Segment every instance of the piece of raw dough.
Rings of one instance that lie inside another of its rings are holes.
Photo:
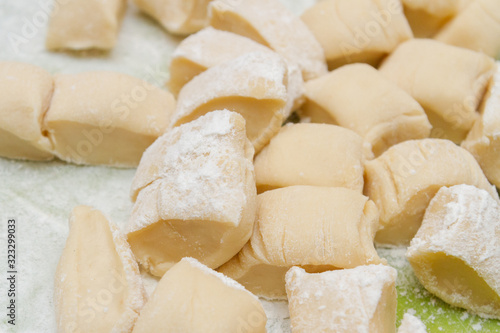
[[[245,1],[223,0],[215,0],[209,5],[210,17],[210,25],[217,29],[229,31],[249,38],[274,50],[290,62],[297,65],[301,71],[305,81],[327,73],[327,68],[322,47],[301,19],[297,17],[279,0],[259,0]]]
[[[333,71],[326,75],[314,80],[308,81],[305,85],[306,102],[302,109],[302,115],[310,118],[312,122],[337,124],[355,131],[371,144],[374,155],[378,156],[391,146],[406,140],[427,138],[430,134],[431,126],[423,109],[412,97],[396,85],[385,78],[374,68],[365,64],[351,64]]]
[[[76,50],[95,49],[110,50],[115,46],[122,18],[125,12],[127,0],[72,0],[70,1],[56,1],[53,9],[51,15],[46,38],[46,46],[49,50],[66,49]]]
[[[400,43],[413,37],[411,29],[404,15],[400,0],[326,0],[318,2],[302,14],[301,18],[306,24],[320,43],[324,50],[329,69],[332,70],[348,63],[364,62],[374,65],[378,64],[383,57],[393,51]]]
[[[295,185],[306,185],[348,188],[362,193],[363,187],[363,174],[364,166],[363,139],[354,132],[338,126],[325,124],[313,124],[303,123],[301,124],[290,124],[283,127],[280,131],[257,156],[254,161],[257,189],[259,193],[278,188]]]
[[[414,316],[409,313],[405,313],[401,322],[401,324],[397,332],[400,333],[427,333],[427,329],[426,327],[420,319]]]
[[[217,110],[168,132],[158,139],[144,154],[133,182],[132,195],[139,193],[131,215],[128,231],[128,237],[131,247],[139,262],[154,275],[161,276],[172,266],[186,256],[194,257],[211,268],[217,268],[239,252],[250,237],[254,224],[256,204],[256,189],[252,163],[253,149],[245,134],[245,121],[238,113]]]
[[[396,333],[396,317],[397,295],[395,285],[397,272],[393,267],[382,265],[368,265],[354,268],[313,274],[309,274],[301,268],[293,267],[286,273],[286,287],[289,303],[289,307],[292,330],[295,333],[308,333],[312,332],[335,333],[367,332],[374,333]]]
[[[144,151],[158,137],[165,131],[175,107],[175,100],[171,94],[144,81],[124,74],[111,72],[89,72],[78,74],[56,75],[55,86],[51,104],[44,121],[44,125],[53,144],[56,156],[63,160],[79,164],[98,164],[122,167],[133,167],[137,166]]]
[[[492,57],[496,58],[500,56],[500,2],[497,0],[475,0],[441,30],[435,37],[438,40],[445,43],[465,48],[484,53]]]
[[[192,258],[184,258],[164,274],[157,286],[151,298],[142,311],[132,333],[167,333],[178,332],[201,333],[243,332],[254,333],[265,333],[267,318],[263,308],[258,299],[237,282],[209,268]]]
[[[143,11],[158,21],[165,29],[174,34],[185,35],[193,33],[200,30],[208,25],[208,5],[212,0],[134,0],[134,3]]]
[[[76,206],[73,211],[70,220],[70,231],[55,274],[54,299],[56,309],[57,325],[57,332],[131,332],[140,311],[146,300],[146,295],[140,275],[138,266],[127,242],[116,226],[108,222],[101,212],[86,206]]]
[[[53,158],[51,143],[44,134],[43,118],[50,104],[53,90],[53,78],[48,72],[36,66],[15,62],[0,62],[0,156],[11,158],[34,160],[48,160]]]
[[[495,63],[493,59],[483,54],[431,40],[415,39],[400,45],[393,54],[388,57],[380,68],[381,73],[404,89],[420,103],[426,112],[433,129],[431,136],[451,140],[458,144],[464,139],[475,121],[480,116],[477,110],[489,81],[495,70]]]
[[[285,118],[285,110],[288,98],[287,87],[287,66],[280,56],[274,53],[253,52],[244,55],[211,68],[197,76],[183,87],[178,97],[176,110],[171,121],[171,126],[177,126],[191,121],[211,111],[226,109],[240,113],[245,118],[247,135],[257,153],[278,132]]]
[[[486,190],[493,196],[499,198],[495,188],[490,184],[476,161],[470,153],[447,140],[435,139],[405,141],[391,148],[375,160],[370,161],[365,164],[365,195],[375,202],[380,213],[380,228],[376,236],[376,242],[386,244],[407,245],[420,227],[425,211],[431,199],[442,186],[451,186],[461,184],[473,185]]]
[[[500,278],[498,274],[500,270],[500,204],[487,192],[472,186],[464,185],[450,187],[442,187],[428,206],[422,225],[407,251],[406,256],[419,280],[428,291],[452,305],[464,308],[485,318],[500,319]]]
[[[319,272],[332,269],[351,268],[361,265],[382,263],[373,245],[373,238],[378,226],[378,213],[374,204],[368,198],[353,190],[342,188],[303,186],[292,186],[265,192],[257,196],[257,218],[251,239],[235,257],[217,270],[243,284],[248,290],[260,296],[279,299],[286,297],[285,284],[285,275],[290,266],[301,266],[310,272]]]

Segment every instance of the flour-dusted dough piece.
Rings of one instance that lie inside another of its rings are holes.
[[[53,88],[53,78],[48,72],[36,66],[14,62],[0,62],[0,156],[11,158],[34,160],[48,160],[53,158],[51,143],[44,134],[43,118],[50,104]]]
[[[327,62],[330,70],[334,69],[346,64],[356,62],[365,62],[375,65],[386,55],[392,52],[400,43],[413,37],[411,29],[404,15],[400,0],[326,0],[318,2],[303,13],[301,17],[324,49]]]
[[[142,311],[133,332],[138,333],[167,333],[178,332],[201,333],[243,332],[254,333],[265,333],[267,318],[263,308],[258,299],[237,282],[211,269],[192,258],[183,258],[162,277],[151,298]]]
[[[397,332],[400,333],[427,333],[427,329],[425,325],[420,319],[416,317],[409,313],[405,313],[402,320]]]
[[[361,193],[363,189],[363,174],[364,166],[363,139],[352,131],[335,125],[302,123],[286,125],[257,156],[254,163],[257,188],[259,193],[269,190],[294,185],[307,185],[350,188]]]
[[[500,2],[496,0],[475,0],[458,15],[439,32],[435,37],[438,40],[445,43],[465,48],[484,53],[495,58],[500,56]]]
[[[280,0],[259,0],[245,1],[223,0],[215,0],[209,5],[210,17],[210,25],[217,29],[229,31],[252,39],[257,42],[269,47],[274,50],[290,62],[297,65],[301,71],[305,81],[327,73],[327,68],[323,49],[314,36],[301,19],[292,14]]]
[[[450,186],[462,184],[473,185],[486,190],[493,196],[499,198],[496,190],[488,181],[478,164],[470,153],[447,140],[435,139],[405,141],[391,148],[375,160],[370,161],[365,164],[365,194],[376,203],[380,213],[380,224],[381,228],[376,235],[376,242],[387,244],[408,244],[415,234],[420,226],[426,209],[431,199],[442,186]]]
[[[132,186],[132,193],[140,191],[133,209],[128,230],[128,239],[139,262],[154,275],[161,276],[172,266],[187,255],[193,257],[212,268],[217,268],[239,252],[250,237],[255,219],[256,191],[252,162],[253,156],[253,149],[245,134],[245,121],[239,114],[227,111],[217,111],[208,114],[168,132],[161,137],[145,152]]]
[[[99,164],[123,167],[136,167],[145,149],[155,141],[166,129],[175,107],[175,100],[171,94],[144,81],[121,73],[105,72],[88,72],[79,74],[57,75],[55,79],[55,87],[51,105],[46,115],[44,124],[54,145],[55,155],[63,160],[80,164]]]
[[[464,185],[449,187],[444,187],[439,190],[427,209],[422,225],[407,251],[406,256],[419,280],[427,290],[451,305],[464,308],[486,318],[500,319],[500,277],[498,273],[500,269],[500,203],[487,192],[472,186]]]
[[[46,38],[46,47],[51,50],[64,49],[78,50],[93,49],[99,49],[108,50],[113,48],[116,42],[122,18],[125,12],[127,0],[67,0],[65,1],[56,1],[51,15]]]
[[[337,124],[350,129],[363,136],[372,146],[373,153],[378,156],[391,146],[406,140],[427,138],[430,134],[431,127],[423,109],[412,97],[399,87],[382,76],[377,70],[366,64],[351,64],[335,70],[324,76],[307,82],[305,86],[306,103],[303,107],[303,115],[309,117],[314,122]]]
[[[70,228],[69,235],[55,274],[54,298],[56,310],[58,332],[131,332],[140,311],[146,300],[146,295],[140,275],[138,266],[128,244],[122,234],[114,225],[109,223],[102,213],[87,206],[76,206],[73,211],[70,220]]]
[[[304,186],[292,186],[265,192],[257,197],[257,219],[251,239],[239,253],[227,263],[219,268],[219,271],[238,281],[255,294],[269,298],[286,298],[284,276],[291,266],[301,266],[312,272],[343,268],[351,268],[361,265],[383,263],[373,246],[373,238],[378,226],[378,212],[373,202],[358,192],[343,188]]]
[[[279,55],[272,53],[254,52],[239,57],[211,68],[197,76],[183,87],[179,95],[175,113],[170,123],[174,126],[189,122],[211,111],[226,109],[240,113],[245,118],[247,127],[246,132],[256,151],[260,150],[279,130],[285,117],[285,110],[288,98],[287,89],[287,66]]]
[[[477,110],[489,81],[494,72],[495,64],[493,59],[480,53],[448,45],[433,40],[415,39],[400,45],[393,54],[386,59],[380,70],[385,76],[397,84],[415,98],[425,110],[433,129],[431,136],[450,140],[459,143],[464,139],[475,121],[479,116]]]
[[[288,297],[292,332],[299,333],[321,332],[326,333],[350,333],[355,332],[388,333],[396,333],[396,315],[397,295],[395,285],[397,272],[393,267],[382,265],[368,265],[354,268],[313,274],[309,274],[301,268],[293,267],[286,273],[286,288]]]

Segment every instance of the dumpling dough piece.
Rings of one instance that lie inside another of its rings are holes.
[[[485,99],[482,115],[476,122],[467,137],[462,143],[462,147],[471,152],[478,162],[489,181],[493,183],[498,188],[500,188],[500,97],[500,67],[499,67]]]
[[[286,297],[285,284],[285,275],[290,266],[301,266],[311,272],[318,272],[332,269],[351,268],[361,265],[383,263],[373,246],[373,238],[378,226],[378,212],[374,204],[368,198],[353,190],[342,188],[303,186],[292,186],[265,192],[257,197],[257,215],[255,227],[251,239],[239,253],[227,263],[219,268],[219,271],[243,284],[248,290],[260,296],[279,299]]]
[[[427,329],[426,327],[420,319],[414,316],[409,313],[405,313],[402,320],[397,332],[400,333],[427,333]]]
[[[293,267],[286,273],[286,287],[289,303],[289,307],[292,330],[295,333],[308,333],[312,332],[335,333],[367,332],[374,333],[396,333],[396,315],[397,295],[395,285],[397,272],[393,267],[382,265],[368,265],[354,268],[313,274],[309,274],[301,268]]]
[[[80,50],[91,49],[99,49],[108,50],[113,48],[116,42],[122,18],[125,12],[127,0],[72,0],[70,1],[57,1],[53,9],[48,27],[46,39],[46,47],[51,50],[64,49]]]
[[[355,131],[371,144],[374,155],[378,156],[391,146],[406,140],[427,138],[430,134],[431,126],[423,109],[412,97],[396,85],[385,78],[374,68],[365,64],[351,64],[335,70],[324,76],[306,83],[305,88],[306,102],[303,108],[303,115],[310,118],[312,122],[328,123],[337,124]]]
[[[399,0],[327,0],[318,2],[302,14],[301,18],[306,24],[320,43],[324,50],[329,69],[332,70],[348,63],[363,62],[375,65],[386,55],[392,52],[400,43],[413,37],[411,29],[405,17]]]
[[[305,81],[327,73],[327,68],[322,47],[301,19],[297,17],[279,0],[259,0],[245,1],[223,0],[214,0],[210,5],[210,25],[217,29],[228,31],[244,36],[271,48],[290,62],[297,65],[301,71]]]
[[[489,81],[495,70],[495,61],[484,54],[448,45],[433,40],[415,39],[400,45],[393,54],[388,57],[380,69],[381,73],[397,84],[415,98],[422,106],[426,112],[433,129],[431,136],[450,140],[459,143],[464,139],[475,121],[480,116],[477,110]]]
[[[211,268],[217,268],[239,252],[250,237],[254,224],[256,204],[256,192],[252,161],[253,157],[253,149],[245,135],[245,121],[239,114],[227,111],[220,111],[210,113],[188,124],[183,125],[163,135],[145,152],[133,183],[133,189],[140,192],[133,209],[128,230],[128,239],[132,249],[139,262],[154,275],[161,276],[172,266],[187,255],[193,257]]]
[[[186,84],[179,94],[176,111],[172,118],[171,125],[176,126],[189,122],[211,111],[225,109],[239,113],[245,118],[247,127],[246,131],[249,139],[258,152],[278,132],[285,117],[285,109],[288,97],[287,88],[287,66],[279,55],[271,53],[256,52],[247,54],[209,69],[202,73]]]
[[[46,115],[44,124],[54,145],[56,156],[63,160],[79,164],[100,164],[121,167],[133,167],[137,166],[144,151],[167,128],[170,117],[175,107],[175,101],[172,95],[144,81],[121,73],[105,72],[89,72],[78,74],[59,75],[55,77],[55,87],[51,105]]]
[[[257,333],[265,333],[267,318],[263,308],[258,299],[237,282],[211,269],[192,258],[183,258],[162,277],[151,298],[142,311],[135,327],[132,333],[148,333],[152,332],[163,333],[179,332],[200,333],[240,332]]]
[[[73,211],[70,220],[70,229],[67,241],[59,262],[55,276],[55,291],[54,298],[56,310],[58,332],[131,332],[140,311],[146,300],[145,293],[137,264],[128,244],[123,236],[115,226],[109,223],[102,213],[87,206],[76,206]]]
[[[484,53],[494,58],[500,57],[500,2],[496,0],[474,0],[457,16],[438,33],[435,38],[440,41],[449,44],[465,48]]]
[[[419,280],[427,290],[451,305],[464,308],[482,317],[500,319],[500,278],[498,274],[500,267],[500,204],[487,192],[472,186],[460,185],[449,188],[442,187],[431,202],[426,212],[422,225],[407,251],[406,256]]]
[[[407,245],[420,227],[425,211],[431,199],[442,186],[451,186],[461,184],[473,185],[486,190],[493,196],[499,198],[496,189],[490,185],[478,164],[470,153],[447,140],[435,139],[427,139],[403,142],[393,147],[376,159],[365,163],[365,194],[376,203],[380,213],[380,229],[376,236],[376,242],[386,244]]]
[[[51,143],[44,134],[43,118],[50,104],[53,88],[53,78],[48,72],[36,66],[15,62],[0,62],[0,156],[11,158],[34,160],[48,160],[53,158]]]
[[[171,33],[175,34],[184,35],[190,34],[198,31],[208,25],[208,5],[212,0],[134,0],[134,3],[143,11],[154,18],[166,29]]]
[[[361,193],[363,189],[363,174],[364,166],[363,139],[355,133],[347,129],[332,125],[303,123],[286,125],[257,156],[254,163],[257,188],[259,193],[269,190],[294,185],[307,185],[350,188]]]

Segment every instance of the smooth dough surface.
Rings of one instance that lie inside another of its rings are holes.
[[[442,186],[451,186],[461,184],[473,185],[488,191],[492,196],[499,198],[496,190],[488,181],[478,164],[470,153],[447,140],[435,139],[409,141],[396,145],[374,160],[367,162],[365,166],[365,195],[375,202],[380,212],[380,223],[381,227],[376,236],[376,242],[386,244],[407,245],[416,233],[421,224],[426,209],[431,199]]]
[[[164,275],[158,284],[150,300],[143,309],[133,331],[135,333],[171,333],[175,332],[204,333],[244,332],[253,333],[265,333],[267,318],[263,308],[258,299],[237,282],[205,266],[192,258],[184,258]]]
[[[497,198],[493,198],[489,193],[473,186],[461,185],[441,188],[429,205],[421,227],[408,249],[406,256],[419,280],[427,290],[451,305],[461,307],[486,318],[500,319],[500,278],[498,274],[500,267],[500,205]]]
[[[331,269],[350,268],[367,264],[377,264],[382,262],[374,248],[373,238],[378,226],[378,213],[374,204],[366,197],[355,191],[343,188],[337,188],[306,186],[292,186],[265,192],[257,196],[257,214],[255,226],[251,239],[235,257],[218,269],[221,272],[243,284],[246,288],[257,295],[269,298],[286,298],[284,275],[291,266],[301,266],[312,273]]]
[[[292,330],[295,333],[308,333],[312,332],[335,333],[367,332],[374,333],[396,333],[396,314],[397,296],[395,284],[397,272],[393,267],[382,265],[367,265],[354,268],[313,274],[308,274],[302,268],[294,267],[289,270],[286,275],[286,288],[289,301],[289,307]]]

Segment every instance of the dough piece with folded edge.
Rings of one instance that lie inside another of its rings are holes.
[[[172,266],[186,256],[193,257],[211,268],[217,268],[236,254],[249,239],[254,225],[256,192],[252,161],[253,157],[253,149],[245,134],[245,121],[239,114],[227,111],[215,111],[207,114],[190,123],[183,125],[168,132],[158,139],[145,153],[133,182],[132,193],[138,193],[128,228],[128,240],[139,263],[154,275],[161,276]]]
[[[400,333],[427,333],[427,329],[425,325],[420,319],[408,313],[405,313],[402,320],[397,332]]]
[[[420,103],[426,112],[433,129],[431,136],[444,139],[448,139],[456,143],[463,141],[479,115],[477,111],[491,77],[495,69],[495,63],[493,59],[483,54],[442,43],[434,40],[414,39],[400,45],[385,61],[380,69],[381,73],[402,88]]]
[[[500,203],[487,192],[473,186],[459,185],[460,186],[442,187],[428,206],[422,225],[407,251],[406,256],[419,280],[428,291],[451,305],[464,308],[484,318],[500,319],[500,278],[498,274],[500,267]]]
[[[286,288],[289,301],[289,307],[292,330],[295,333],[308,333],[313,332],[336,333],[366,332],[375,333],[396,333],[396,316],[397,296],[395,284],[397,275],[397,271],[393,267],[382,265],[367,265],[354,268],[313,274],[309,274],[301,268],[293,267],[286,273]]]
[[[150,300],[143,309],[132,333],[165,333],[178,332],[201,333],[240,332],[257,333],[265,333],[267,318],[263,308],[258,299],[237,282],[209,268],[192,258],[184,258],[171,268],[160,280]]]
[[[55,276],[54,297],[56,312],[58,332],[131,332],[139,313],[146,300],[146,295],[140,275],[138,266],[127,242],[115,225],[109,223],[102,213],[87,206],[76,206],[73,211],[70,220],[70,229],[67,241],[59,262]]]
[[[271,141],[257,156],[254,161],[257,189],[259,193],[278,188],[296,185],[306,185],[336,187],[342,187],[351,189],[361,193],[363,189],[363,174],[364,166],[363,139],[352,131],[335,125],[302,123],[285,125]]]
[[[55,86],[52,102],[44,120],[44,125],[54,146],[54,154],[62,160],[79,164],[99,164],[120,167],[133,167],[137,166],[144,151],[151,144],[165,131],[175,107],[175,100],[171,94],[144,81],[124,74],[111,72],[86,72],[88,73],[57,75],[55,79]]]
[[[311,272],[319,272],[332,269],[351,268],[361,265],[383,263],[374,248],[373,238],[378,226],[378,213],[376,207],[368,198],[353,190],[342,188],[303,186],[292,186],[265,192],[257,197],[257,218],[251,239],[236,256],[217,270],[238,281],[254,294],[273,299],[286,298],[285,283],[285,274],[291,266],[300,266]]]
[[[447,140],[435,139],[423,139],[403,142],[391,148],[375,160],[370,161],[365,164],[365,194],[376,203],[380,213],[380,228],[375,239],[377,243],[400,245],[407,245],[416,233],[421,224],[426,209],[431,199],[442,186],[451,186],[461,184],[474,185],[487,191],[498,200],[498,195],[495,188],[488,181],[478,164],[470,153]]]
[[[209,5],[210,17],[210,25],[217,29],[228,31],[247,37],[272,49],[282,56],[289,62],[298,65],[305,81],[327,73],[327,68],[322,47],[301,19],[292,14],[280,0],[259,0],[245,1],[223,0],[215,0]]]
[[[49,160],[53,158],[51,143],[44,133],[43,118],[50,104],[53,90],[53,78],[48,72],[36,66],[15,62],[0,62],[0,156],[11,158],[33,160]]]

